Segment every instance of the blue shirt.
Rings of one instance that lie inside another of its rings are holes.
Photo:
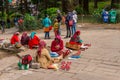
[[[42,23],[44,27],[49,27],[51,25],[51,21],[47,16],[45,19],[44,18]]]

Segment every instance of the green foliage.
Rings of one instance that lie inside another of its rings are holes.
[[[78,14],[83,14],[83,10],[81,6],[78,6],[74,9],[76,10]]]
[[[102,9],[96,9],[92,14],[93,18],[93,22],[96,22],[101,23],[102,22],[102,18],[101,13],[102,13]]]
[[[58,8],[53,8],[55,7],[51,8],[48,8],[46,11],[46,13],[50,16],[54,15],[55,13],[56,15],[56,10],[57,12]]]
[[[110,1],[106,1],[102,2],[98,2],[98,8],[102,10],[103,9],[109,6],[110,5]],[[96,9],[94,7],[94,2],[90,2],[89,5],[89,9],[91,15]]]
[[[119,23],[120,21],[120,10],[117,10],[117,23]]]
[[[20,13],[17,12],[13,13],[9,16],[11,18],[16,17],[20,17],[24,16]]]
[[[7,17],[7,13],[6,15],[5,11],[2,17],[2,12],[0,12],[0,18],[6,21]]]
[[[37,19],[35,17],[28,14],[25,14],[24,19],[24,21],[23,26],[20,26],[20,31],[29,30],[34,30],[42,28],[41,27],[39,21],[37,21]]]

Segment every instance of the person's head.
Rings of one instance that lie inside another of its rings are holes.
[[[22,36],[27,36],[27,32],[23,32]]]
[[[72,13],[74,14],[78,14],[77,13],[74,9]]]
[[[41,42],[40,40],[39,47],[40,48],[42,48],[46,47],[46,43],[43,39]]]
[[[36,33],[37,32],[31,32],[30,37],[33,38]]]
[[[37,52],[40,57],[41,54],[41,50],[46,47],[46,42],[44,41],[40,41],[39,45],[38,52]]]
[[[18,32],[16,32],[13,34],[19,36],[21,34]]]
[[[57,18],[56,20],[55,18],[54,22],[58,22]]]
[[[80,35],[80,31],[76,31],[76,35]]]
[[[45,13],[45,17],[48,17],[47,13],[46,15]]]
[[[61,37],[59,35],[55,37],[55,41],[59,43],[61,39]]]

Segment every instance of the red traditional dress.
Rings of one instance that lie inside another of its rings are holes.
[[[12,37],[11,40],[11,44],[15,44],[20,42],[19,35],[18,37],[19,33],[15,33]]]
[[[69,54],[69,50],[64,49],[63,40],[61,40],[61,39],[58,35],[53,42],[52,40],[51,49],[52,52],[57,52],[60,56],[62,53],[64,58],[65,57]]]

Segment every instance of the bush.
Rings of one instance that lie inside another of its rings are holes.
[[[119,23],[120,21],[120,10],[117,10],[117,23]]]
[[[35,17],[28,14],[25,14],[24,18],[24,22],[22,27],[21,25],[19,29],[20,31],[29,30],[34,30],[42,28],[42,27],[39,22]]]
[[[103,23],[102,22],[102,15],[101,17],[102,10],[100,9],[96,9],[92,14],[93,18],[93,22]]]
[[[74,9],[76,10],[78,14],[83,14],[83,10],[82,7],[78,6]]]
[[[53,20],[54,22],[55,17],[56,19],[57,14],[56,13],[58,9],[59,8],[51,7],[53,8],[49,8],[46,10],[41,11],[41,12],[38,16],[38,18],[41,18],[41,21],[43,19],[45,14],[49,14],[48,15],[52,22]]]

